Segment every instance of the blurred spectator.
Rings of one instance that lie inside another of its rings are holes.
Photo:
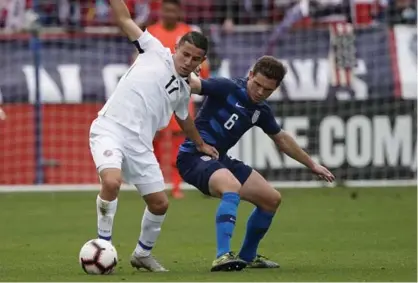
[[[73,30],[80,29],[82,26],[81,5],[80,0],[58,0],[59,21],[65,27],[70,30]],[[104,0],[96,0],[96,3],[100,4]]]
[[[390,0],[388,5],[387,17],[390,24],[417,24],[417,5],[415,1],[411,0]]]
[[[287,10],[283,19],[274,29],[268,41],[266,53],[270,52],[269,48],[285,33],[290,29],[298,22],[306,17],[310,17],[316,21],[329,21],[333,22],[338,21],[351,22],[350,0],[302,0],[294,4],[291,8]],[[275,4],[276,6],[284,3],[276,1]],[[287,5],[288,1],[286,1]]]
[[[201,26],[210,23],[212,23],[218,19],[216,11],[217,7],[215,0],[208,0],[204,1],[200,0],[183,0],[182,5],[184,13],[183,14],[183,18],[187,23]],[[221,1],[224,2],[226,1]]]
[[[0,26],[4,27],[8,31],[19,31],[25,27],[25,22],[26,0],[0,0]]]
[[[235,25],[246,24],[267,24],[272,22],[272,0],[234,0],[226,1],[216,0],[214,4],[214,13],[215,19],[211,22],[213,23],[217,22],[223,24],[223,30],[227,32],[231,32]]]
[[[227,1],[226,0],[227,6],[226,14],[227,20],[232,20],[234,24],[265,24],[270,22],[270,18],[271,4],[270,0],[241,0],[243,1],[235,0]]]
[[[110,7],[107,0],[90,0],[90,4],[87,0],[82,10],[83,20],[87,25],[113,25],[113,21]],[[138,25],[144,26],[151,22],[155,21],[157,15],[157,11],[159,7],[159,0],[124,0],[131,14],[131,16]],[[62,0],[67,1],[69,0]]]

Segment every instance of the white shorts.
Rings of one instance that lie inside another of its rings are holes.
[[[153,151],[146,147],[140,139],[137,134],[131,131],[103,116],[100,116],[93,121],[90,130],[90,148],[98,173],[107,168],[114,168],[121,169],[123,181],[129,184],[135,185],[141,195],[145,195],[165,190],[165,185],[162,172]]]

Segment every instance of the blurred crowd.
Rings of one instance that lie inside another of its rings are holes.
[[[212,24],[218,24],[228,31],[232,30],[236,25],[249,24],[257,25],[264,24],[277,24],[290,17],[290,24],[300,20],[320,21],[324,19],[338,19],[342,18],[361,24],[416,24],[417,12],[416,0],[225,0],[182,0],[182,18],[186,23],[201,26]],[[28,15],[33,17],[34,11],[43,27],[63,27],[70,30],[79,30],[89,26],[95,26],[112,25],[112,16],[107,0],[0,0],[0,27],[14,31],[24,28],[27,21]],[[148,25],[158,21],[159,14],[162,0],[125,0],[133,17],[139,25]],[[288,16],[289,11],[293,11],[293,17]],[[299,15],[295,17],[295,9]]]

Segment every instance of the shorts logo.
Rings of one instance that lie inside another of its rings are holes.
[[[253,115],[252,118],[252,122],[253,124],[257,122],[259,118],[260,114],[260,111],[258,110],[256,110]]]
[[[200,157],[203,161],[208,161],[212,159],[210,156],[205,155]]]
[[[103,154],[105,157],[109,157],[113,155],[113,152],[110,150],[105,150],[103,153]]]

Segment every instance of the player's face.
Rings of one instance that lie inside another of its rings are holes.
[[[166,3],[162,5],[161,10],[161,19],[165,26],[174,26],[177,22],[179,20],[181,11],[179,6],[175,4],[171,3]]]
[[[266,99],[272,94],[277,87],[277,83],[275,79],[270,79],[260,73],[255,74],[251,71],[249,75],[249,79],[247,85],[247,90],[248,94],[253,102],[258,103],[265,100]]]
[[[173,58],[176,70],[181,76],[187,76],[195,70],[205,59],[205,51],[199,48],[188,42],[184,42],[184,43],[176,47],[176,52]]]

